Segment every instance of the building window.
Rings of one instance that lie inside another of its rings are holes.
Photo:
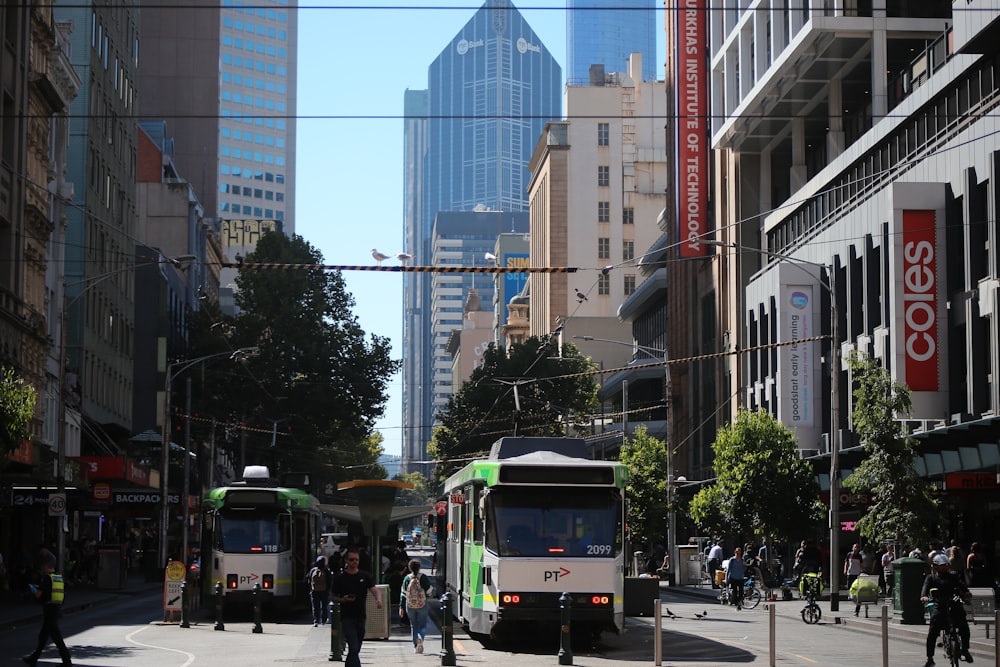
[[[634,240],[623,240],[622,247],[622,260],[626,261],[634,259]]]
[[[598,143],[599,146],[609,146],[610,127],[609,123],[597,123]]]
[[[623,276],[624,280],[624,288],[623,293],[626,298],[633,294],[635,292],[636,284],[635,274],[627,274]]]
[[[602,260],[606,260],[610,258],[610,238],[604,237],[600,237],[598,240],[598,258]]]
[[[598,201],[598,222],[610,222],[610,202],[604,201]]]
[[[624,207],[622,213],[622,225],[634,225],[634,209],[631,207]]]
[[[598,186],[604,187],[608,187],[610,184],[610,167],[605,165],[601,166],[598,166]]]
[[[602,273],[598,277],[598,295],[610,295],[610,276]]]

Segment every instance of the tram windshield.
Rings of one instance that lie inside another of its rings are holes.
[[[619,554],[622,547],[622,510],[620,493],[613,489],[532,487],[497,487],[490,490],[485,503],[486,521],[486,547],[502,556],[607,558]]]
[[[214,547],[227,553],[244,553],[248,554],[277,553],[291,549],[291,526],[290,515],[275,509],[231,509],[217,515],[214,536]]]

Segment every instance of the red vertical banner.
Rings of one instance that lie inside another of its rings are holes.
[[[707,8],[704,0],[680,0],[676,14],[676,31],[679,51],[675,84],[678,109],[676,121],[677,143],[677,215],[681,257],[701,257],[706,255],[707,247],[701,242],[707,230],[709,177],[708,120]]]
[[[939,326],[941,315],[938,311],[938,294],[941,280],[938,271],[935,210],[903,210],[902,214],[903,234],[902,264],[903,300],[903,341],[905,364],[905,380],[911,391],[938,391],[940,386],[939,361]]]

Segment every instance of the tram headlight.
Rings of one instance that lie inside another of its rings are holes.
[[[262,578],[262,588],[265,590],[273,590],[274,586],[274,574],[264,574]]]
[[[227,574],[227,589],[236,589],[238,586],[238,574]]]

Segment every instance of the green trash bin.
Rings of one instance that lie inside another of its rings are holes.
[[[923,625],[925,621],[925,608],[920,599],[922,586],[927,572],[927,566],[925,561],[921,559],[904,557],[893,561],[894,592],[893,593],[894,611],[901,614],[901,624]]]

